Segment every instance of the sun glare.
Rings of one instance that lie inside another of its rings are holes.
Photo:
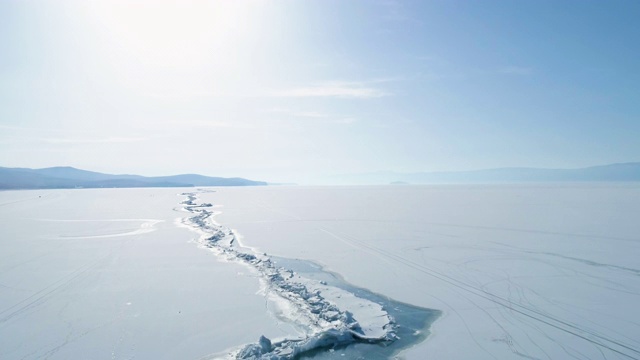
[[[138,1],[134,2],[114,1],[91,2],[90,8],[112,51],[120,52],[129,61],[134,60],[138,66],[157,68],[175,68],[189,71],[214,64],[225,65],[234,56],[238,48],[243,48],[242,43],[249,40],[260,7],[259,3],[234,1],[190,2],[187,7],[183,1],[165,1],[160,4],[156,1]]]

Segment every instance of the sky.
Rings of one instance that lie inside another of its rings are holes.
[[[0,0],[0,166],[40,168],[54,166],[71,166],[100,172],[151,175],[198,173],[213,176],[238,176],[270,181],[311,183],[328,175],[384,171],[407,172],[467,170],[514,166],[555,168],[573,168],[610,163],[640,161],[640,1],[546,1],[542,0],[466,1],[317,0],[301,1],[64,1]]]

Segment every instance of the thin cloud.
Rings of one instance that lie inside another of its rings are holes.
[[[49,138],[41,139],[45,142],[53,144],[84,144],[107,143],[128,143],[141,142],[149,139],[142,137],[108,137],[106,138]]]
[[[17,131],[23,131],[31,133],[34,132],[41,132],[62,133],[67,132],[67,130],[65,129],[59,129],[39,127],[27,127],[23,126],[5,125],[0,125],[0,129],[12,130]],[[79,133],[88,132],[86,131],[82,131],[74,130],[74,132]]]
[[[293,113],[293,115],[298,117],[317,118],[325,118],[329,117],[329,115],[321,113],[315,112],[297,112]]]
[[[315,121],[316,123],[335,124],[351,124],[356,123],[357,119],[353,117],[346,117],[337,115],[333,115],[322,113],[310,111],[302,111],[294,110],[286,108],[273,108],[262,111],[268,113],[274,113],[286,115],[289,117],[306,118],[310,121]]]
[[[333,120],[334,123],[339,124],[343,124],[347,125],[352,124],[358,121],[358,119],[357,118],[347,117],[349,118],[345,118],[337,119]]]
[[[318,112],[310,111],[298,111],[290,109],[284,108],[274,108],[263,111],[269,113],[274,113],[283,114],[295,117],[312,118],[320,119],[321,118],[329,118],[330,115]]]
[[[162,99],[181,99],[204,98],[209,98],[228,97],[236,95],[232,93],[210,91],[175,91],[159,92],[148,92],[144,93],[145,96],[153,98]]]
[[[5,125],[0,124],[0,129],[15,130],[28,130],[26,131],[38,130],[35,128],[30,128],[17,126]]]
[[[328,82],[316,85],[303,87],[299,87],[276,92],[272,96],[281,97],[324,97],[347,98],[361,99],[378,98],[391,95],[388,92],[371,86],[372,82],[345,82],[338,81],[334,82]]]
[[[254,128],[254,126],[248,123],[235,121],[236,122],[228,121],[201,120],[174,120],[167,123],[174,125],[178,125],[192,127],[217,128]]]

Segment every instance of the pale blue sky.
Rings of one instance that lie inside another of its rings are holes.
[[[0,11],[0,166],[42,167],[67,165],[104,172],[155,175],[191,172],[223,176],[242,176],[273,181],[310,181],[320,175],[385,170],[404,172],[475,169],[510,166],[553,167],[578,167],[617,162],[640,161],[640,1],[272,1],[268,2],[106,1],[1,1]]]

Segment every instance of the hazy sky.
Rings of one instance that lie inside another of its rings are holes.
[[[0,0],[0,166],[23,167],[73,166],[102,172],[153,175],[193,172],[217,176],[242,176],[273,181],[298,181],[318,175],[389,170],[404,172],[475,169],[507,166],[572,167],[640,160],[640,1],[341,1],[84,1],[24,1]]]

